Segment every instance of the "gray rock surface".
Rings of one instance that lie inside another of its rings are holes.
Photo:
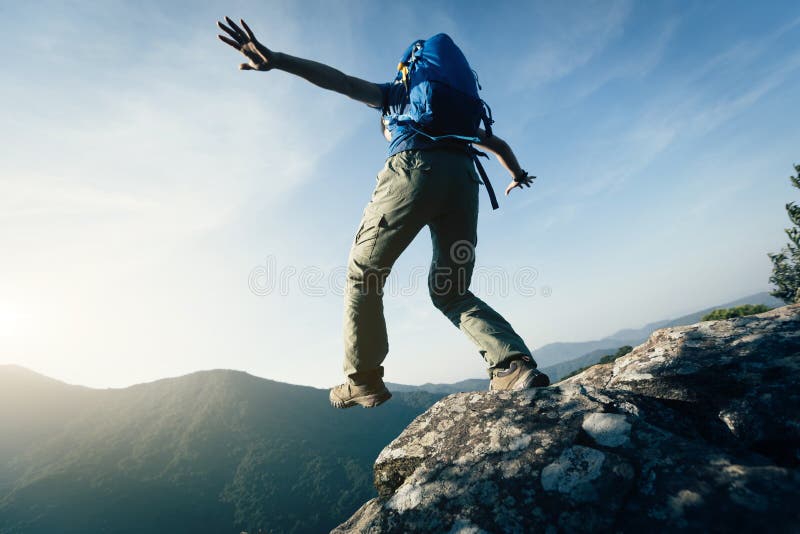
[[[428,532],[461,533],[500,532],[647,532],[686,531],[709,532],[800,532],[800,304],[748,317],[661,329],[628,355],[611,364],[597,366],[549,388],[516,392],[460,393],[444,398],[415,420],[379,456],[375,464],[375,484],[380,496],[364,504],[336,533]]]

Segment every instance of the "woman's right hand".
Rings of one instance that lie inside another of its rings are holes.
[[[265,46],[258,42],[252,31],[246,23],[241,18],[240,21],[244,31],[234,22],[229,17],[225,17],[226,25],[221,22],[217,23],[218,27],[228,34],[231,38],[222,35],[218,35],[219,39],[239,51],[246,56],[249,62],[240,64],[239,70],[251,70],[266,71],[275,67],[275,54]]]
[[[534,179],[537,177],[528,175],[527,171],[522,170],[520,175],[510,182],[505,191],[506,197],[514,188],[521,187],[531,187]]]

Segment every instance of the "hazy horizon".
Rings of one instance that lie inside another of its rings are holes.
[[[280,72],[239,72],[237,54],[217,40],[216,19],[243,16],[267,47],[324,62],[372,82],[390,81],[400,54],[411,41],[445,31],[461,46],[480,77],[483,98],[492,106],[497,134],[509,141],[525,169],[539,177],[533,187],[500,199],[501,208],[493,213],[482,190],[475,291],[505,315],[534,350],[551,342],[591,340],[769,290],[770,253],[786,243],[786,203],[797,198],[787,179],[799,154],[800,5],[792,2],[656,2],[506,3],[490,8],[472,1],[425,4],[426,17],[411,24],[393,24],[415,6],[353,1],[346,8],[320,1],[286,1],[235,5],[143,2],[2,4],[6,52],[0,87],[0,110],[7,124],[0,135],[0,363],[16,364],[61,381],[93,387],[120,387],[207,369],[232,369],[287,383],[325,387],[341,381],[342,265],[386,152],[375,111]],[[425,229],[394,268],[394,289],[385,300],[390,349],[385,365],[387,381],[409,384],[451,382],[484,375],[484,363],[473,346],[430,304],[423,278],[431,253]],[[486,167],[497,191],[510,179],[495,161]]]
[[[97,386],[68,382],[57,377],[11,362],[12,363],[0,363],[0,368],[4,366],[15,367],[58,381],[71,386],[75,386],[86,387],[92,389],[123,389],[137,385],[178,378],[198,373],[207,372],[222,371],[243,372],[258,378],[273,381],[277,381],[273,378],[268,376],[261,376],[243,369],[224,368],[222,367],[190,370],[181,374],[157,377],[148,380],[126,384],[122,384],[111,386]],[[442,383],[456,383],[464,380],[477,379],[489,379],[483,374],[480,376],[473,376],[458,378]],[[309,387],[320,389],[327,389],[327,386],[315,386],[307,384],[280,381],[280,382],[298,386]],[[609,333],[609,336],[603,336],[599,339],[583,340],[574,340],[566,341],[567,343],[571,342],[598,341],[614,335],[622,329]],[[418,386],[428,383],[438,383],[427,380],[422,380],[411,383],[404,383],[404,385]],[[647,326],[647,324],[643,324],[629,327],[631,329],[638,329]],[[697,312],[702,310],[692,310],[680,315],[686,315]],[[665,320],[675,319],[679,317],[672,317],[670,318],[661,318]]]

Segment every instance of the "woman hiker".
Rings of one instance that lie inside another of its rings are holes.
[[[248,61],[239,66],[240,70],[266,71],[277,69],[296,75],[322,88],[342,94],[381,111],[383,128],[390,143],[386,163],[377,178],[377,185],[365,210],[349,254],[345,295],[344,334],[345,353],[344,362],[345,383],[330,389],[330,403],[338,408],[379,406],[392,396],[383,383],[383,361],[389,351],[382,302],[382,292],[385,281],[395,261],[424,226],[429,226],[433,248],[433,256],[428,281],[430,296],[434,305],[472,340],[489,366],[492,390],[512,390],[549,385],[549,378],[537,369],[529,348],[504,318],[469,290],[475,256],[479,179],[469,147],[473,144],[494,153],[513,177],[504,194],[518,187],[530,187],[532,179],[520,166],[508,143],[480,128],[470,143],[452,136],[437,139],[422,132],[411,123],[389,119],[405,113],[409,105],[408,86],[400,82],[377,84],[347,75],[325,64],[270,50],[258,41],[246,23],[241,19],[241,27],[228,17],[217,25],[228,35],[218,35],[222,41],[244,54]]]

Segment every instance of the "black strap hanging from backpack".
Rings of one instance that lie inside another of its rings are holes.
[[[481,157],[490,158],[487,154],[476,149],[471,144],[469,147],[469,152],[474,162],[488,193],[493,210],[499,209],[499,205],[494,191],[490,181],[486,172],[479,159],[477,158]]]

